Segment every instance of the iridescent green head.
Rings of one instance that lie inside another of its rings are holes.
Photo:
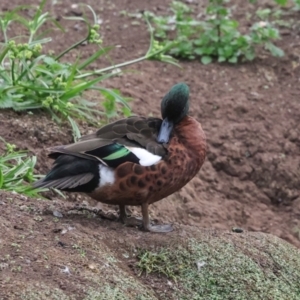
[[[184,83],[178,83],[172,87],[168,93],[163,97],[161,104],[161,112],[163,120],[157,139],[158,143],[168,143],[173,128],[175,124],[179,123],[188,113],[189,109],[189,87]]]

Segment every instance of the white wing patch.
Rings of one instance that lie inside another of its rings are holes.
[[[100,164],[99,165],[99,174],[100,178],[99,187],[102,187],[108,184],[113,184],[115,181],[115,177],[114,170],[111,168],[107,166]]]
[[[145,149],[141,148],[129,147],[125,147],[140,159],[139,160],[140,165],[145,166],[150,166],[158,163],[162,158],[161,156],[156,155],[149,152]]]

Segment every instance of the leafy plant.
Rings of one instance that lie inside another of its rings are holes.
[[[42,13],[47,0],[43,0],[32,18],[28,19],[24,17],[19,13],[24,7],[19,7],[12,11],[0,13],[0,28],[3,32],[4,42],[0,47],[0,108],[4,109],[11,108],[18,111],[25,110],[43,109],[49,112],[55,121],[60,122],[65,119],[69,120],[76,138],[80,135],[75,119],[80,119],[95,124],[101,116],[110,117],[115,116],[119,111],[127,116],[131,113],[127,98],[122,97],[119,92],[115,90],[105,89],[98,85],[104,80],[121,72],[120,68],[147,59],[158,59],[165,62],[176,63],[173,58],[162,54],[169,46],[157,47],[151,32],[151,42],[148,52],[140,58],[94,71],[89,71],[90,65],[102,56],[107,54],[112,47],[103,48],[101,36],[97,32],[99,28],[97,16],[90,5],[86,6],[92,13],[94,19],[92,26],[84,17],[70,17],[66,19],[84,22],[88,30],[87,36],[57,55],[43,53],[44,45],[51,41],[51,37],[45,37],[46,32],[39,33],[44,23],[51,22],[59,29],[64,30],[47,12]],[[65,55],[83,43],[97,44],[98,49],[93,55],[82,61],[79,57],[73,64],[63,60]],[[12,38],[8,38],[8,29],[12,22],[21,23],[28,31],[27,42],[20,42],[25,38],[20,36]],[[97,108],[95,103],[82,98],[84,92],[92,89],[98,91],[104,100],[104,111]]]
[[[274,2],[281,6],[284,6],[288,4],[289,0],[274,0]],[[299,10],[300,8],[300,0],[292,0],[294,4],[294,8],[295,10]],[[248,0],[252,3],[257,3],[257,0]]]
[[[210,0],[203,20],[193,18],[191,9],[184,3],[177,1],[173,1],[171,5],[172,15],[165,17],[157,16],[152,13],[146,12],[153,22],[155,30],[154,35],[162,41],[162,45],[169,44],[172,40],[174,47],[170,48],[168,53],[175,57],[187,59],[194,59],[200,56],[202,64],[208,64],[215,58],[220,62],[224,62],[237,63],[239,59],[248,60],[253,60],[256,55],[255,50],[257,46],[263,46],[266,50],[270,51],[272,55],[281,57],[285,54],[281,49],[274,45],[272,41],[280,39],[279,31],[274,26],[272,22],[266,20],[254,23],[247,34],[242,34],[239,30],[239,22],[231,18],[231,10],[224,5],[230,0]]]
[[[36,162],[36,156],[28,157],[28,156],[26,151],[15,151],[15,145],[7,143],[1,138],[0,139],[5,145],[6,149],[4,154],[0,156],[0,190],[12,191],[26,195],[30,197],[40,197],[39,193],[46,190],[44,189],[37,189],[33,190],[30,183],[31,183],[37,180],[39,176],[33,173]]]
[[[300,10],[300,0],[293,0],[293,1],[295,5],[295,8],[294,6],[295,10]]]

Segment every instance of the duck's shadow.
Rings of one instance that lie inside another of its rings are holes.
[[[107,211],[90,207],[85,207],[76,205],[74,206],[69,206],[65,205],[56,210],[45,208],[41,213],[46,216],[50,216],[55,217],[58,223],[64,224],[66,223],[71,225],[79,224],[85,227],[95,227],[99,228],[102,227],[106,229],[116,230],[120,230],[122,228],[130,228],[139,232],[144,232],[142,225],[142,219],[135,215],[133,216],[135,219],[140,221],[140,224],[125,224],[121,222],[118,211],[113,209]],[[157,224],[157,220],[152,220],[150,224]]]

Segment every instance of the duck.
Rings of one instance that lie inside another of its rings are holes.
[[[33,188],[54,188],[62,191],[84,193],[99,202],[119,206],[119,219],[125,224],[139,224],[145,231],[165,233],[173,230],[173,226],[169,224],[153,225],[149,217],[149,205],[161,200],[181,189],[198,173],[205,160],[207,150],[206,137],[200,123],[194,118],[188,115],[189,111],[189,86],[182,82],[174,85],[162,99],[161,104],[161,112],[162,118],[133,116],[115,121],[104,126],[94,133],[84,136],[78,141],[72,144],[57,146],[50,148],[49,158],[54,160],[52,169],[41,179],[34,183]],[[127,216],[127,206],[141,206],[142,219]]]

